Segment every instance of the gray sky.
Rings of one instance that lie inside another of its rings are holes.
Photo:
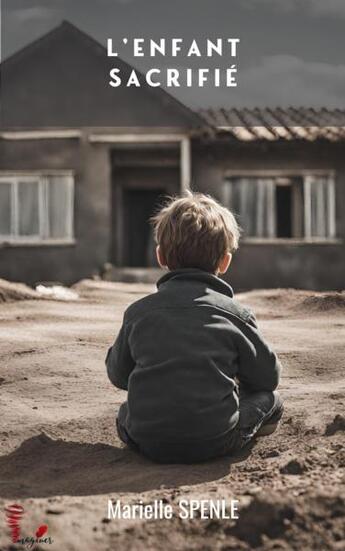
[[[194,87],[169,88],[169,92],[193,107],[222,106],[275,106],[302,105],[320,107],[345,107],[345,0],[2,0],[2,58],[7,56],[60,23],[62,19],[67,19],[105,45],[108,36],[115,41],[124,37],[163,38],[180,37],[188,42],[195,38],[202,44],[206,38],[237,37],[241,40],[237,62],[238,68],[238,87],[214,89],[211,85],[201,89]],[[194,68],[218,66],[224,68],[234,63],[231,58],[196,59],[176,58],[132,58],[125,46],[119,53],[127,61],[142,70],[154,67],[190,67]]]

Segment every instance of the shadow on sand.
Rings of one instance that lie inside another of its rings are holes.
[[[125,448],[119,448],[104,444],[90,444],[53,440],[44,434],[25,440],[14,452],[0,458],[0,497],[9,499],[22,498],[36,498],[63,495],[82,496],[104,494],[119,492],[139,492],[157,489],[164,487],[177,487],[183,485],[193,485],[220,479],[229,473],[232,463],[242,461],[248,457],[250,450],[246,451],[242,456],[222,458],[204,463],[191,465],[158,465]]]

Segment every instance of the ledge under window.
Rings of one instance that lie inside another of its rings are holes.
[[[59,239],[25,240],[26,239],[20,240],[0,240],[0,248],[25,247],[53,247],[57,246],[61,247],[66,246],[72,246],[76,245],[76,241],[73,237],[68,239]]]
[[[307,239],[301,238],[262,238],[248,237],[241,240],[242,244],[259,245],[322,245],[339,245],[344,243],[343,239],[337,238],[311,238]]]

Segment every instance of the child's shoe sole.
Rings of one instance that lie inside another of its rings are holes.
[[[278,422],[269,424],[262,425],[258,431],[257,432],[255,436],[260,437],[267,436],[275,432],[277,428],[279,425],[279,420]]]

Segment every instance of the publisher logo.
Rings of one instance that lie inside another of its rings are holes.
[[[20,534],[20,522],[24,513],[23,507],[17,504],[13,504],[6,507],[5,510],[6,521],[11,531],[12,542],[15,543],[18,541]]]
[[[6,521],[11,533],[11,538],[13,543],[19,543],[23,545],[28,549],[34,549],[36,545],[53,544],[53,539],[48,535],[48,525],[44,524],[40,525],[37,529],[34,536],[23,536],[21,532],[21,521],[25,513],[24,508],[18,504],[12,504],[5,507],[5,513]]]

